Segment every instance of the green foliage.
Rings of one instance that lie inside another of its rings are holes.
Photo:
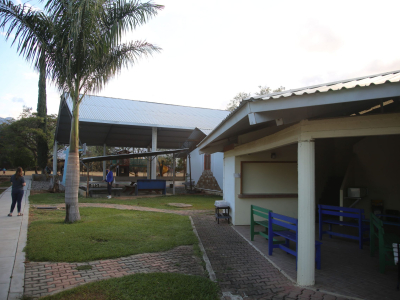
[[[26,148],[21,147],[23,148],[17,148],[9,154],[12,164],[16,167],[20,167],[24,170],[24,174],[27,169],[35,166],[35,158],[33,157],[31,152]]]
[[[243,100],[250,97],[251,95],[250,93],[240,92],[229,102],[226,108],[226,110],[233,112],[240,104]],[[259,86],[259,92],[254,93],[259,96],[277,92],[285,91],[285,87],[281,86],[273,90],[270,87],[266,86]]]
[[[44,118],[38,117],[34,114],[32,114],[32,108],[24,107],[22,112],[17,120],[6,123],[0,124],[0,149],[3,155],[5,155],[7,160],[11,162],[14,167],[20,166],[24,168],[29,167],[34,167],[38,165],[38,149],[39,145],[38,141],[42,141],[46,143],[47,149],[49,148],[49,144],[53,144],[53,139],[56,123],[56,115],[48,115],[46,125],[47,123],[46,131],[43,130],[43,126]],[[46,163],[51,154],[49,150],[46,151]]]
[[[148,274],[137,274],[90,283],[85,285],[50,296],[44,297],[43,300],[62,300],[85,299],[89,300],[100,299],[108,300],[115,299],[135,299],[140,300],[149,299],[163,299],[186,300],[194,299],[209,300],[215,300],[219,299],[218,294],[219,290],[218,285],[206,278],[197,276],[169,273],[152,273]]]
[[[259,86],[259,92],[254,93],[257,95],[264,95],[272,93],[280,92],[285,90],[285,87],[281,86],[273,90],[270,87],[266,86]]]
[[[67,224],[62,221],[63,211],[48,211],[32,209],[30,213],[30,224],[28,232],[28,240],[26,248],[27,258],[32,261],[49,261],[82,262],[103,259],[120,257],[143,253],[166,251],[181,245],[192,245],[198,242],[193,232],[188,217],[172,214],[111,209],[107,208],[80,208],[81,214],[81,220],[72,224]]]
[[[243,100],[249,97],[250,97],[250,93],[240,92],[228,103],[226,110],[231,111],[231,112],[235,110],[240,104]]]

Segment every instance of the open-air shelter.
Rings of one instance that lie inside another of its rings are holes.
[[[147,148],[149,152],[155,152],[159,149],[177,149],[182,148],[184,143],[195,129],[210,130],[219,124],[226,116],[227,112],[223,110],[210,109],[148,102],[86,95],[80,105],[79,116],[79,131],[80,143],[89,146],[103,146],[105,155],[106,146],[115,147],[128,147]],[[54,153],[56,153],[57,144],[69,144],[72,114],[72,101],[68,93],[61,96],[55,136]],[[151,168],[148,163],[148,168],[151,172],[151,179],[156,179],[156,160],[152,159]],[[103,167],[103,176],[105,176],[105,161]]]
[[[367,217],[372,210],[371,201],[378,199],[384,199],[386,209],[400,210],[400,171],[400,70],[385,73],[323,84],[254,97],[244,100],[237,109],[217,126],[198,146],[203,153],[224,152],[224,199],[230,203],[233,225],[250,225],[250,206],[254,204],[294,218],[298,218],[298,243],[297,284],[304,286],[315,285],[315,268],[316,204],[326,204],[349,207],[364,208]],[[346,196],[346,189],[353,187],[366,187],[370,193],[358,203]],[[354,251],[368,251],[355,247]]]

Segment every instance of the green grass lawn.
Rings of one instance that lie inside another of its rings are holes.
[[[12,185],[13,184],[9,181],[3,181],[5,182],[0,182],[0,187],[8,187]]]
[[[81,203],[102,203],[119,204],[140,206],[163,209],[178,210],[213,210],[215,200],[221,200],[223,197],[212,195],[177,195],[173,196],[162,196],[149,198],[123,199],[118,199],[118,197],[109,199],[103,198],[88,198],[80,196],[78,201]],[[31,204],[54,204],[65,203],[64,199],[65,195],[62,193],[49,193],[45,194],[38,194],[30,196],[29,200]],[[180,208],[169,206],[166,203],[184,203],[194,205],[189,208]]]
[[[82,262],[102,259],[123,257],[135,254],[165,251],[181,245],[197,245],[198,241],[192,230],[189,217],[171,214],[111,209],[105,208],[80,208],[81,221],[71,224],[64,224],[65,210],[50,211],[46,210],[40,210],[32,208],[30,212],[30,224],[28,230],[28,240],[26,250],[27,259],[31,261],[76,262]],[[41,196],[49,194],[40,194],[35,196]]]
[[[152,273],[150,274],[137,274],[90,283],[79,287],[50,296],[41,299],[48,300],[106,300],[117,299],[122,300],[135,299],[140,300],[149,299],[165,299],[184,300],[191,299],[214,300],[219,299],[218,294],[218,285],[207,279],[201,277],[169,273]]]

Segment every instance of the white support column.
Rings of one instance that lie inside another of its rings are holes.
[[[53,150],[53,176],[57,175],[57,153],[58,145],[57,141],[54,141]]]
[[[107,179],[106,178],[106,161],[103,161],[103,180]],[[104,144],[103,149],[103,154],[105,157],[106,153],[106,144]]]
[[[158,128],[154,127],[152,129],[152,152],[158,151],[157,150],[157,129]],[[157,157],[153,157],[151,164],[151,179],[156,179],[157,171]]]
[[[297,278],[297,284],[301,286],[311,286],[315,284],[315,200],[315,144],[313,140],[298,141],[298,241]]]
[[[147,158],[147,179],[151,179],[151,158],[149,155]],[[147,150],[147,152],[150,152],[150,147],[148,147]]]

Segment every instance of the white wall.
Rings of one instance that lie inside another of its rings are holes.
[[[236,173],[240,173],[241,161],[297,161],[297,144],[276,149],[249,155],[233,156],[226,156],[224,160],[224,200],[230,202],[232,210],[232,223],[235,225],[250,225],[250,207],[252,204],[273,210],[275,212],[297,218],[298,208],[297,206],[298,200],[297,198],[238,198],[240,191],[240,178],[235,178],[233,174]],[[272,160],[271,155],[272,152],[276,153],[276,159]],[[292,192],[294,191],[286,191],[282,190],[282,193]]]
[[[223,189],[223,181],[224,161],[224,153],[220,152],[215,153],[211,154],[211,170],[214,176],[217,181],[219,186]],[[204,160],[204,155],[202,155],[202,156]],[[203,164],[203,169],[204,167],[204,162]]]
[[[192,180],[194,180],[196,185],[204,170],[204,154],[199,154],[199,149],[197,148],[190,153],[191,159],[191,166]],[[224,161],[223,163],[224,153],[212,153],[211,156],[211,171],[217,181],[219,186],[222,188],[223,184],[223,173]],[[190,173],[189,166],[189,160],[187,163],[187,172]]]
[[[236,185],[238,179],[240,180],[240,178],[235,178],[234,176],[235,172],[235,157],[227,157],[223,160],[224,166],[223,164],[224,169],[223,176],[223,198],[224,200],[229,202],[230,203],[231,211],[230,213],[232,217],[232,223],[235,224],[236,217],[236,209],[235,200],[236,202],[235,183]],[[239,182],[240,185],[240,181]]]
[[[200,155],[199,153],[199,149],[197,148],[190,153],[191,165],[191,170],[190,172],[189,165],[189,156],[187,159],[187,171],[188,175],[191,171],[191,178],[195,181],[195,185],[197,183],[203,171],[204,167],[204,163],[203,156],[205,155]]]

